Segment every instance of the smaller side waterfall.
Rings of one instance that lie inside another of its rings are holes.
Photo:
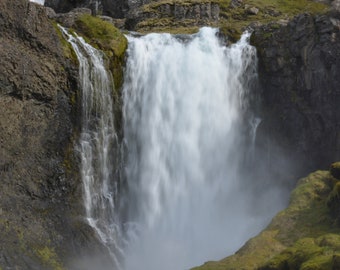
[[[119,261],[122,256],[121,243],[121,228],[118,221],[117,200],[118,186],[118,182],[114,180],[117,175],[113,170],[119,162],[119,143],[114,126],[112,93],[113,89],[113,83],[112,76],[106,71],[103,59],[103,54],[85,42],[82,37],[70,35],[65,28],[59,26],[73,48],[79,60],[79,72],[80,84],[82,92],[82,108],[81,131],[79,145],[78,149],[81,157],[81,177],[83,182],[84,192],[84,202],[87,221],[95,230],[103,243],[109,250],[115,266],[119,269],[121,268]]]

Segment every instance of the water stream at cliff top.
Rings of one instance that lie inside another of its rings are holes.
[[[256,79],[256,69],[257,61],[255,48],[249,45],[250,33],[245,33],[239,42],[229,47],[220,44],[216,29],[202,28],[198,34],[181,39],[169,34],[151,34],[141,37],[129,36],[128,57],[123,95],[124,105],[124,131],[127,150],[126,176],[128,185],[127,201],[130,243],[125,253],[127,270],[160,270],[187,269],[208,260],[220,259],[233,252],[238,248],[251,236],[260,230],[268,220],[263,216],[254,215],[251,208],[252,200],[247,192],[245,164],[251,149],[252,137],[255,138],[255,130],[259,122],[250,112],[251,85]]]

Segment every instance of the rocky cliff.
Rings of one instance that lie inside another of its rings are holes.
[[[251,24],[267,23],[272,21],[285,20],[302,12],[309,12],[314,13],[321,12],[328,9],[332,2],[335,8],[339,0],[330,1],[326,0],[321,1],[303,0],[298,1],[288,0],[280,1],[254,0],[250,1],[244,0],[187,0],[183,1],[171,0],[85,0],[70,1],[72,0],[46,0],[45,5],[52,8],[58,13],[65,13],[76,7],[86,7],[92,9],[95,13],[112,17],[119,20],[119,26],[125,29],[142,32],[165,32],[188,33],[197,32],[199,26],[207,26],[220,27],[224,33],[228,34],[233,41],[237,40],[244,29]]]
[[[0,6],[0,164],[0,269],[94,269],[91,265],[96,260],[93,254],[98,254],[98,260],[104,264],[108,261],[106,249],[101,245],[84,219],[81,184],[78,171],[78,161],[74,151],[75,142],[79,131],[78,120],[79,115],[78,100],[79,95],[78,82],[78,63],[68,45],[62,38],[54,23],[47,19],[45,7],[23,0],[2,0]],[[90,261],[86,260],[89,250],[92,256]]]
[[[98,259],[104,263],[108,259],[105,251],[83,219],[82,195],[77,158],[73,151],[78,132],[79,98],[77,62],[70,48],[63,40],[54,23],[46,17],[46,9],[26,0],[1,0],[0,5],[0,188],[0,269],[94,269],[86,258],[88,252],[102,254]],[[235,40],[243,29],[250,25],[255,30],[251,42],[258,48],[261,97],[261,124],[258,129],[257,149],[268,159],[265,170],[284,172],[285,164],[272,162],[277,154],[283,154],[292,163],[298,164],[301,170],[285,177],[293,181],[295,176],[320,167],[326,167],[331,162],[340,158],[340,95],[339,90],[340,58],[340,17],[336,11],[338,1],[331,1],[335,9],[327,13],[324,5],[307,1],[278,1],[269,5],[264,1],[206,1],[71,1],[47,0],[46,4],[53,7],[58,12],[65,12],[75,7],[90,7],[93,12],[102,13],[116,18],[127,17],[124,27],[140,31],[167,30],[173,27],[180,31],[191,31],[202,25],[220,26],[230,40]],[[329,233],[339,233],[339,214],[338,185],[328,172],[318,172],[301,181],[297,190],[293,194],[291,207],[274,219],[268,229],[252,240],[234,256],[219,263],[209,263],[201,269],[233,269],[231,261],[240,263],[234,269],[254,269],[261,266],[265,269],[287,269],[279,267],[298,261],[299,266],[321,256],[326,265],[338,265],[338,236]],[[77,11],[57,15],[49,10],[49,17],[76,29],[97,47],[105,51],[110,59],[108,66],[117,75],[115,83],[118,89],[122,82],[122,68],[127,41],[109,24],[90,16],[91,10]],[[288,235],[287,228],[293,228],[298,235]],[[311,248],[311,254],[302,252],[305,247]],[[115,102],[119,103],[119,92],[115,92]],[[310,12],[289,19],[302,11]],[[304,259],[294,257],[301,252]],[[264,248],[256,253],[258,245]],[[320,218],[313,219],[316,212]],[[306,217],[312,223],[306,224]],[[311,15],[320,12],[324,15]],[[119,109],[114,113],[119,116]]]
[[[331,13],[327,15],[319,15],[301,14],[286,24],[282,25],[274,23],[257,28],[253,33],[252,42],[258,48],[259,66],[259,78],[261,87],[262,109],[263,121],[259,128],[259,138],[269,136],[290,159],[294,159],[299,165],[301,169],[300,173],[305,173],[318,168],[326,168],[331,161],[340,160],[340,79],[338,75],[340,71],[340,27],[339,14]],[[275,151],[267,149],[269,156],[275,156]],[[266,149],[266,141],[259,142],[262,148]]]

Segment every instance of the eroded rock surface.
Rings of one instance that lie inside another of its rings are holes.
[[[259,135],[269,134],[287,155],[289,159],[294,160],[303,169],[303,173],[320,168],[327,168],[330,163],[340,158],[340,76],[340,20],[334,16],[301,14],[291,21],[287,25],[273,24],[261,27],[254,32],[252,42],[258,48],[259,62],[259,77],[262,91],[263,120],[259,128]]]
[[[77,63],[65,57],[60,38],[46,15],[44,7],[24,0],[1,0],[0,6],[0,166],[0,269],[61,269],[80,259],[87,249],[93,249],[105,253],[92,232],[83,219],[83,211],[81,193],[81,184],[79,179],[77,161],[73,153],[73,140],[77,135],[77,99],[78,95],[77,74]]]

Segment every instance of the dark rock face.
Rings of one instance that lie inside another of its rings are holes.
[[[332,164],[331,163],[330,171],[331,175],[338,180],[340,180],[340,162],[336,162]]]
[[[340,34],[339,30],[340,22],[336,17],[324,16],[314,16],[303,14],[298,16],[286,25],[273,24],[256,29],[252,38],[252,42],[258,48],[260,81],[262,92],[263,121],[259,128],[259,137],[270,134],[271,139],[275,141],[286,154],[289,159],[299,163],[302,173],[318,168],[327,168],[328,164],[340,158],[340,65]],[[272,150],[268,149],[269,157]],[[259,143],[266,144],[265,140]]]
[[[45,4],[44,5],[53,9],[58,13],[64,13],[69,11],[75,8],[83,8],[81,7],[89,8],[94,11],[98,11],[102,9],[102,5],[101,5],[100,1],[85,0],[45,0]]]
[[[172,20],[180,24],[186,20],[191,20],[190,26],[199,26],[208,25],[212,22],[216,23],[219,19],[220,8],[217,3],[195,3],[187,4],[179,2],[165,3],[157,3],[157,1],[147,0],[103,0],[99,1],[89,0],[45,0],[45,6],[52,8],[58,13],[65,13],[77,8],[87,8],[91,9],[93,14],[100,14],[109,16],[115,18],[127,18],[126,27],[129,30],[135,30],[137,24],[148,19],[164,19]]]
[[[57,13],[65,13],[70,11],[75,8],[82,7],[91,9],[94,14],[101,14],[110,16],[114,18],[123,18],[127,12],[128,8],[128,4],[126,0],[45,0],[45,6],[53,8]]]
[[[73,140],[77,132],[77,65],[64,57],[60,40],[55,29],[48,20],[44,7],[24,0],[1,0],[0,8],[0,150],[0,268],[5,269],[60,269],[78,259],[87,248],[101,252],[102,248],[96,241],[92,231],[82,219],[83,211],[81,195],[81,184],[79,179],[77,161],[73,153]]]
[[[173,25],[175,27],[179,25],[192,26],[200,26],[209,25],[218,22],[219,18],[220,8],[217,3],[193,3],[189,5],[186,5],[179,2],[167,3],[157,3],[154,1],[150,4],[141,6],[135,3],[135,4],[131,6],[127,15],[126,28],[129,30],[139,30],[139,23],[144,23],[151,19],[154,21],[150,25],[157,23],[154,19],[158,19],[160,20],[164,19],[168,21],[169,26]]]

